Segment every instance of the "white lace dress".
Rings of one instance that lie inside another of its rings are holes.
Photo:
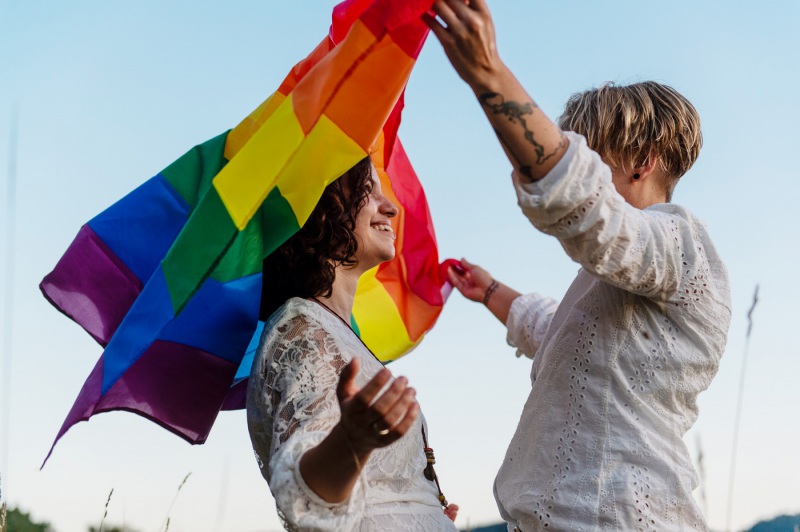
[[[335,389],[341,369],[354,357],[359,357],[362,366],[356,379],[357,386],[362,387],[383,367],[344,323],[317,303],[293,297],[272,315],[264,331],[249,381],[247,404],[248,426],[257,460],[263,476],[267,481],[287,530],[318,531],[409,531],[452,532],[457,529],[443,513],[435,484],[424,477],[423,470],[427,466],[421,430],[424,420],[421,414],[406,435],[388,447],[374,451],[366,463],[349,499],[337,504],[326,503],[306,485],[299,470],[299,462],[304,452],[322,442],[341,417]]]
[[[702,223],[683,207],[670,204],[655,205],[643,211],[632,207],[615,191],[608,168],[579,135],[569,134],[570,146],[566,155],[542,181],[517,186],[518,199],[523,212],[539,230],[557,237],[570,257],[583,266],[561,303],[535,294],[519,297],[512,305],[507,323],[509,342],[534,360],[531,374],[532,388],[495,484],[495,494],[503,519],[523,532],[536,530],[583,531],[608,530],[707,530],[707,525],[692,495],[698,480],[682,437],[697,418],[697,395],[707,388],[718,368],[730,321],[730,298],[727,272]]]

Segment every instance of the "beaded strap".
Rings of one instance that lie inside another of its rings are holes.
[[[439,484],[438,478],[433,467],[435,463],[435,458],[433,449],[428,446],[425,430],[423,425],[422,432],[424,447],[424,452],[426,457],[427,465],[424,471],[424,474],[427,479],[435,482],[438,493],[438,498],[442,507],[446,509],[449,505],[448,501],[443,493]]]
[[[424,476],[435,483],[439,493],[438,498],[443,508],[447,508],[449,504],[441,490],[437,476],[433,468],[435,463],[434,450],[428,446],[427,439],[424,426],[421,427],[424,447],[423,449],[426,457],[427,465],[424,471]],[[377,360],[382,364],[385,365],[371,350],[363,341],[360,337],[344,319],[326,305],[314,297],[310,298],[336,317],[353,332],[358,339],[367,350]],[[348,439],[347,442],[350,446],[354,460],[360,470],[361,465],[353,448]],[[497,289],[497,282],[493,280],[494,289],[491,284],[487,291],[487,295],[484,302],[488,301],[488,298],[491,294],[490,290],[493,291]]]

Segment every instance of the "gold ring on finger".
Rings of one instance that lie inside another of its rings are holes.
[[[381,429],[378,423],[378,421],[374,422],[373,422],[371,426],[374,431],[380,436],[384,436],[388,434],[390,432],[390,428],[385,428]]]

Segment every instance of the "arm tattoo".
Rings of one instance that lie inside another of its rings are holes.
[[[532,181],[533,177],[531,167],[528,165],[522,165],[518,157],[513,151],[500,132],[497,128],[493,128],[496,135],[498,139],[503,146],[507,154],[514,159],[514,161],[519,168],[520,173]]]
[[[562,135],[558,146],[551,152],[546,154],[544,146],[537,142],[534,136],[534,132],[529,129],[526,120],[526,115],[531,115],[538,106],[533,101],[523,104],[512,101],[506,102],[502,95],[494,92],[486,92],[479,96],[480,103],[489,109],[493,114],[506,116],[510,122],[519,124],[524,129],[524,138],[533,146],[536,157],[535,163],[540,165],[559,152],[566,143],[566,138]],[[512,151],[509,145],[495,127],[496,133],[500,141],[512,155],[520,167],[520,172],[528,177],[532,177],[530,166],[522,165],[519,156]]]

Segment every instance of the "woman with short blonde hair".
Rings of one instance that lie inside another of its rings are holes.
[[[510,530],[707,530],[705,520],[691,493],[698,481],[683,436],[697,418],[697,396],[706,389],[717,371],[730,323],[730,291],[727,273],[703,223],[686,208],[670,203],[675,184],[696,161],[702,142],[699,119],[693,106],[674,89],[652,81],[623,86],[609,84],[572,96],[557,126],[542,112],[498,56],[491,17],[484,0],[437,0],[433,7],[439,18],[428,21],[456,70],[474,92],[514,167],[513,180],[521,210],[537,229],[557,238],[570,258],[582,267],[561,302],[534,293],[523,295],[494,280],[487,271],[465,260],[450,272],[450,280],[465,297],[484,304],[508,328],[508,342],[533,360],[530,393],[495,483],[495,499]]]
[[[647,81],[624,86],[620,86],[610,83],[575,94],[569,99],[562,114],[557,123],[562,130],[575,132],[584,136],[589,147],[596,152],[608,165],[620,167],[637,166],[652,156],[656,158],[662,172],[662,185],[669,201],[678,181],[694,164],[702,146],[702,136],[699,116],[693,105],[672,87],[652,81]]]

